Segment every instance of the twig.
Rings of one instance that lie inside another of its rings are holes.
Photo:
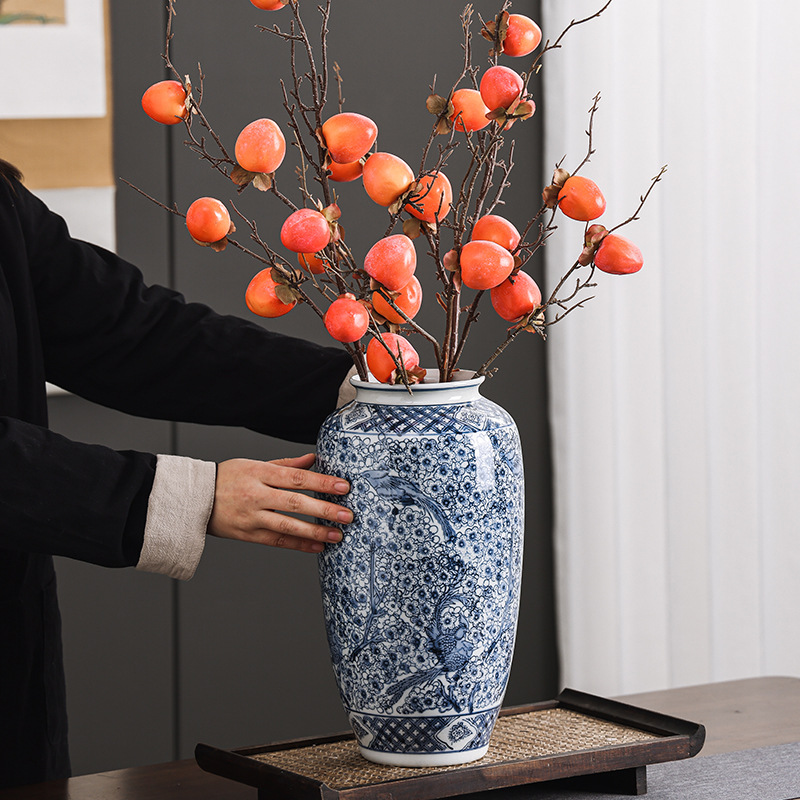
[[[339,65],[335,61],[333,64],[333,69],[335,74],[337,85],[338,109],[340,113],[343,111],[344,103],[343,90],[343,83]]]
[[[599,10],[591,15],[579,20],[572,20],[560,34],[552,44],[548,38],[543,48],[534,60],[526,77],[526,85],[531,76],[537,72],[540,67],[543,56],[548,52],[552,50],[561,48],[561,42],[571,29],[601,16],[604,11],[611,5],[612,0],[608,0]]]
[[[493,353],[475,372],[475,377],[489,374],[488,370],[491,365],[506,349],[517,337],[521,333],[526,329],[522,326],[518,326],[510,329],[505,339],[496,349]]]
[[[591,157],[595,152],[593,145],[593,133],[594,119],[599,105],[600,97],[600,93],[597,93],[593,99],[593,103],[589,110],[589,121],[586,133],[588,138],[588,145],[587,154],[577,167],[572,171],[572,175],[577,174],[584,165],[590,161]]]
[[[163,209],[164,209],[171,213],[180,217],[185,218],[186,215],[178,210],[177,205],[170,207],[148,194],[138,187],[123,178],[122,177],[121,181],[129,186],[144,197]]]
[[[651,181],[651,183],[644,195],[640,196],[640,202],[634,214],[624,221],[609,229],[609,233],[621,227],[639,219],[639,214],[647,199],[657,183],[660,181],[667,170],[667,164],[661,167],[659,172]]]

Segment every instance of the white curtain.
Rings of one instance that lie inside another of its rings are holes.
[[[597,91],[602,95],[594,126],[595,155],[582,172],[602,187],[609,207],[601,221],[610,227],[630,216],[650,181],[664,163],[669,167],[637,221],[619,232],[638,243],[645,256],[644,270],[630,277],[598,274],[594,300],[551,329],[549,347],[555,480],[558,608],[564,685],[610,695],[764,674],[800,674],[800,106],[800,4],[794,0],[614,0],[601,17],[571,30],[560,49],[546,55],[543,72],[547,168],[565,156],[564,167],[575,167],[587,152],[588,110]],[[580,252],[583,225],[560,216],[559,229],[547,247],[550,284]],[[604,0],[543,0],[542,27],[552,40],[569,22],[597,12]]]

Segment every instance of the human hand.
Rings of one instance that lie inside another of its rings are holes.
[[[352,512],[345,507],[303,494],[304,490],[337,495],[345,494],[350,488],[347,482],[339,478],[310,471],[315,459],[314,453],[298,457],[266,461],[235,459],[221,462],[217,468],[214,504],[207,530],[211,535],[314,553],[322,552],[325,542],[338,542],[343,537],[338,529],[300,519],[291,514],[299,514],[342,523],[352,522]]]

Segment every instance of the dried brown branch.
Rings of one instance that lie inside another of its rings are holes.
[[[639,219],[639,214],[648,198],[658,182],[660,181],[667,170],[667,164],[661,167],[659,172],[651,181],[651,183],[644,195],[640,196],[640,202],[635,212],[629,218],[609,229],[609,232],[616,230],[630,223]]]
[[[514,166],[515,139],[508,134],[505,117],[492,121],[488,127],[471,133],[456,130],[456,120],[448,119],[453,94],[463,83],[478,89],[479,68],[474,65],[473,25],[476,14],[470,2],[460,15],[463,57],[457,76],[446,98],[435,97],[429,106],[437,117],[423,146],[415,185],[389,209],[389,222],[384,237],[391,234],[412,208],[419,209],[427,194],[417,185],[424,177],[446,169],[456,148],[465,161],[449,215],[436,214],[436,223],[419,222],[410,214],[403,227],[413,236],[417,230],[425,237],[440,288],[435,297],[446,313],[441,341],[398,307],[391,292],[376,289],[402,317],[402,325],[393,325],[371,315],[370,333],[380,340],[393,357],[401,381],[410,389],[411,380],[399,358],[385,345],[382,328],[418,335],[432,346],[442,381],[451,380],[480,314],[479,306],[486,291],[477,291],[462,307],[462,283],[457,261],[447,251],[458,253],[476,220],[500,206]],[[343,82],[338,63],[329,61],[328,40],[332,0],[319,0],[319,36],[305,26],[298,0],[290,0],[289,31],[258,26],[288,45],[290,79],[281,83],[283,106],[301,162],[296,175],[303,206],[323,209],[336,202],[336,194],[330,181],[329,155],[321,132],[331,76],[335,78],[338,112],[344,109]],[[347,291],[366,301],[374,288],[343,238],[336,239],[319,254],[327,264],[322,274],[305,273],[276,252],[259,235],[256,222],[232,207],[250,229],[250,239],[258,246],[255,250],[229,238],[230,245],[265,265],[322,319],[324,304],[313,301],[311,292],[328,301]],[[591,262],[586,269],[577,261],[567,268],[543,304],[509,328],[504,339],[477,372],[490,375],[494,362],[524,330],[545,335],[545,330],[588,302],[595,269]],[[170,59],[176,0],[167,0],[164,61],[169,71],[182,82],[187,94],[186,147],[227,178],[237,166],[202,111],[204,75],[198,63],[198,84],[193,88],[188,76],[182,78]],[[518,267],[525,265],[556,230],[555,209],[549,202],[538,209],[524,227],[515,253]],[[484,37],[490,40],[489,64],[498,64],[512,1],[503,0],[499,13],[487,24],[477,15]],[[598,11],[582,19],[572,20],[554,41],[548,40],[523,77],[523,93],[541,65],[544,54],[559,48],[570,30],[600,16],[613,1],[609,0]],[[572,175],[582,169],[595,153],[593,138],[595,116],[601,97],[597,94],[589,111],[587,153]],[[361,342],[345,345],[362,379],[367,378],[364,348]],[[258,187],[270,193],[292,212],[299,206],[279,189],[273,177]],[[666,168],[662,169],[644,193],[633,215],[610,230],[615,230],[635,220]],[[176,206],[170,208],[129,183],[132,188],[172,214],[183,216]],[[535,241],[527,241],[538,226]],[[436,77],[429,90],[434,94]]]
[[[476,322],[480,315],[478,308],[480,302],[485,293],[485,290],[478,290],[466,312],[466,317],[456,349],[453,360],[456,365],[459,363],[470,330],[473,323]]]
[[[488,359],[476,370],[475,376],[491,375],[489,368],[494,362],[506,349],[526,328],[518,325],[509,329],[505,340],[499,345]]]
[[[179,211],[176,205],[170,207],[148,194],[138,187],[123,178],[122,181],[144,197],[158,206],[175,215],[185,218],[185,214]]]
[[[439,361],[439,353],[440,349],[438,341],[435,336],[430,333],[417,323],[414,319],[407,315],[405,311],[397,305],[392,295],[380,287],[377,291],[381,296],[397,314],[401,316],[409,327],[428,341],[432,345],[437,362]]]
[[[598,109],[600,98],[600,92],[593,99],[593,103],[589,110],[589,122],[586,132],[588,140],[588,145],[587,152],[584,158],[577,167],[573,170],[571,174],[577,174],[584,165],[590,161],[591,157],[595,152],[593,145],[593,131],[595,115]]]
[[[613,0],[608,0],[598,11],[580,20],[572,20],[559,35],[553,43],[548,38],[543,48],[535,58],[526,77],[526,87],[531,76],[537,72],[540,68],[542,59],[546,53],[556,49],[560,49],[562,41],[571,29],[588,22],[593,19],[599,18],[603,12],[607,10]]]
[[[343,86],[343,81],[338,63],[334,62],[333,65],[337,86],[338,108],[340,114],[343,110],[344,105]]]

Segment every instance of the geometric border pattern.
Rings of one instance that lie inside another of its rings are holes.
[[[498,707],[484,712],[446,716],[384,716],[350,712],[351,724],[358,737],[361,746],[372,751],[399,754],[427,754],[439,752],[460,752],[478,749],[488,744],[500,709]]]
[[[342,410],[340,421],[341,429],[356,433],[374,433],[392,435],[414,434],[418,435],[435,434],[459,434],[475,432],[497,427],[504,427],[513,423],[507,413],[492,403],[478,401],[460,406],[387,406],[367,404],[356,404],[351,408]]]

